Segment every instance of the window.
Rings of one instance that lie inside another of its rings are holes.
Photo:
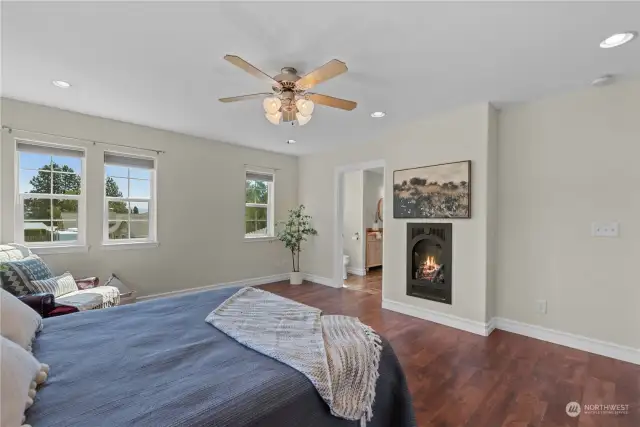
[[[16,241],[33,247],[85,245],[85,152],[83,148],[61,146],[21,141],[17,141],[18,200],[16,208]]]
[[[274,237],[274,232],[273,194],[274,192],[274,173],[247,171],[246,174],[245,197],[245,238]]]
[[[129,156],[105,152],[104,160],[105,166],[105,209],[103,239],[106,244],[121,243],[156,242],[155,177],[155,159]]]

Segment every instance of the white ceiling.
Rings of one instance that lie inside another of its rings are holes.
[[[599,41],[615,32],[640,29],[640,2],[502,2],[374,3],[352,2],[283,3],[75,2],[6,2],[2,2],[2,96],[283,153],[300,154],[366,141],[405,121],[478,101],[517,102],[587,86],[592,79],[606,73],[629,75],[640,73],[640,40],[616,49],[599,49]],[[217,98],[268,91],[268,85],[223,60],[225,54],[237,54],[272,76],[284,66],[294,66],[303,74],[335,57],[347,63],[350,72],[316,87],[317,92],[358,101],[359,107],[350,112],[318,106],[310,123],[304,127],[274,126],[265,120],[259,100],[230,104],[218,103]],[[71,81],[73,88],[63,91],[50,84],[52,78]],[[387,111],[387,118],[373,120],[368,114],[376,110]],[[299,141],[294,146],[284,143],[290,137]]]

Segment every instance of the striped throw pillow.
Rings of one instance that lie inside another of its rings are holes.
[[[34,293],[49,293],[57,297],[67,294],[71,292],[78,291],[78,288],[73,277],[69,272],[65,272],[63,275],[49,279],[32,281],[31,284],[31,288]]]

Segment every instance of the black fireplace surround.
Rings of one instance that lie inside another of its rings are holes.
[[[448,304],[452,304],[452,284],[451,280],[452,264],[452,223],[407,223],[407,295]]]

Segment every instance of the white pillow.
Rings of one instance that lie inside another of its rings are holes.
[[[1,336],[0,339],[0,426],[15,427],[23,425],[25,418],[24,413],[34,402],[37,385],[42,383],[47,379],[49,368],[46,364],[39,363],[34,356],[13,342]]]
[[[37,312],[8,292],[0,288],[0,335],[16,343],[26,350],[31,351],[31,345],[36,333],[42,329],[42,318]]]
[[[59,276],[41,280],[33,280],[30,282],[30,286],[33,293],[48,293],[53,294],[56,298],[79,290],[79,289],[73,277],[69,272],[66,272]]]

